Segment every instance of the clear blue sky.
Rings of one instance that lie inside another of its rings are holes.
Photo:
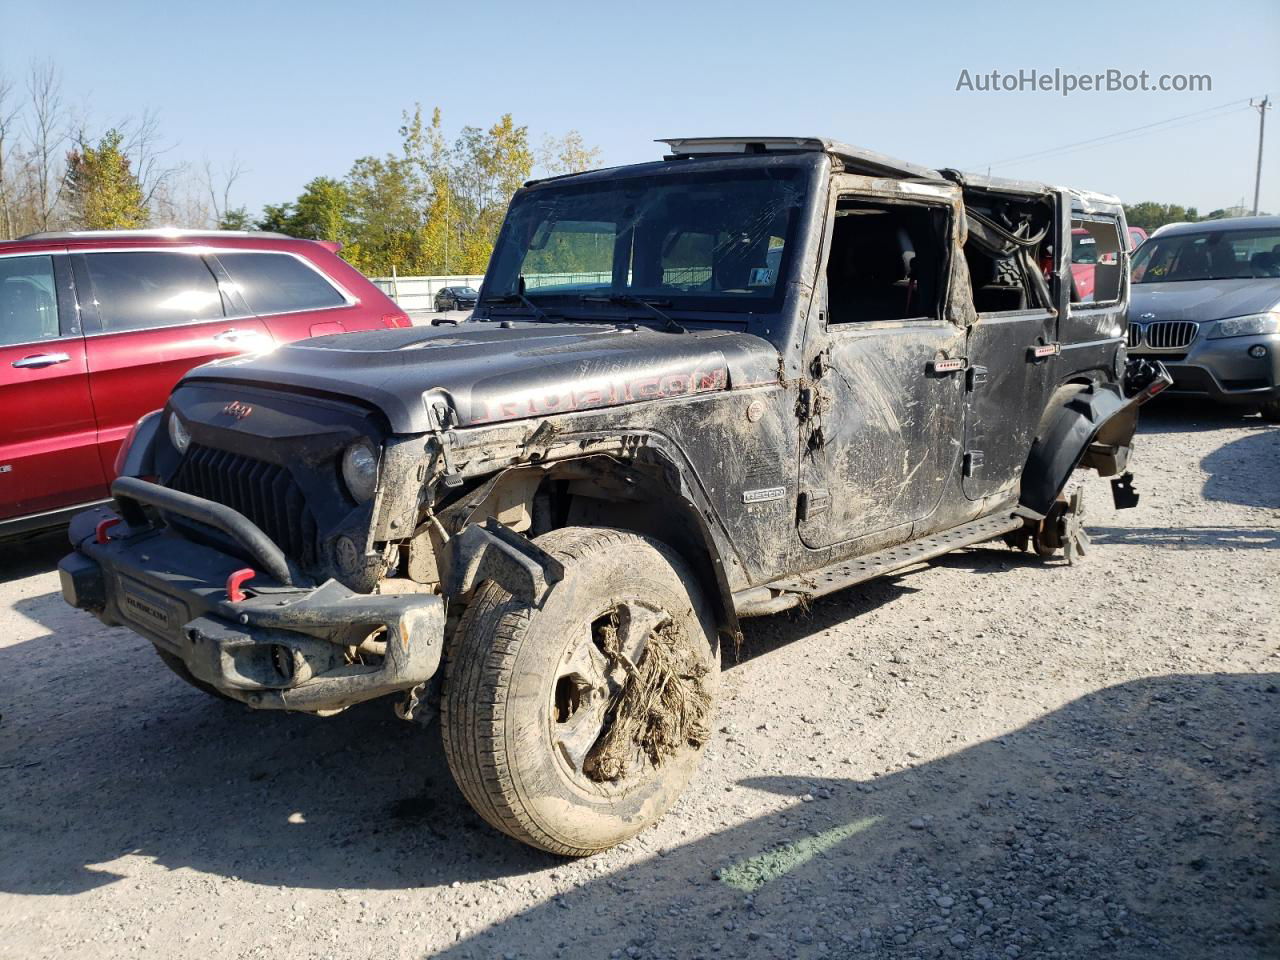
[[[1148,199],[1214,208],[1252,200],[1258,114],[1247,109],[1153,130],[1120,143],[1005,164],[1000,161],[1255,96],[1280,96],[1280,2],[1246,0],[974,4],[787,2],[526,2],[408,3],[253,2],[173,3],[1,0],[0,69],[14,77],[34,58],[51,58],[62,70],[66,93],[100,125],[154,108],[177,159],[226,165],[234,152],[247,169],[232,200],[250,207],[294,197],[309,177],[344,174],[354,157],[395,149],[400,112],[417,101],[441,107],[450,133],[466,123],[486,126],[506,111],[530,128],[533,140],[576,127],[609,164],[655,158],[657,136],[718,134],[827,135],[920,162],[1051,181],[1118,194],[1128,201]],[[1056,68],[1085,74],[1107,70],[1211,74],[1211,93],[976,93],[955,91],[962,68],[972,73]],[[1262,206],[1280,213],[1280,109],[1269,114]]]

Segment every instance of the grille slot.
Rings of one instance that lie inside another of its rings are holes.
[[[1147,345],[1155,349],[1175,349],[1184,348],[1190,345],[1197,335],[1198,327],[1196,323],[1188,321],[1159,321],[1148,324],[1145,329]]]
[[[317,525],[301,491],[286,468],[230,452],[201,446],[192,443],[170,485],[174,489],[217,502],[236,510],[252,521],[290,558],[304,567],[315,566],[316,556]]]
[[[1127,347],[1132,348],[1136,347],[1141,344],[1142,336],[1141,326],[1137,324],[1129,323],[1127,333]]]

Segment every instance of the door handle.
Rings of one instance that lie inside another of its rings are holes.
[[[214,335],[212,339],[217,341],[234,343],[243,340],[256,338],[258,335],[257,331],[251,330],[241,330],[233,328]]]
[[[13,362],[12,366],[16,368],[41,368],[67,362],[72,358],[66,353],[47,353],[23,357]]]

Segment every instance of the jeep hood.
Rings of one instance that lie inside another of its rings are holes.
[[[1129,319],[1140,322],[1172,320],[1209,321],[1269,311],[1280,302],[1280,279],[1263,278],[1259,279],[1238,278],[1234,279],[1190,281],[1172,281],[1131,284]]]
[[[460,325],[341,334],[290,343],[265,354],[216,361],[192,370],[182,382],[208,381],[282,388],[353,398],[381,409],[395,434],[424,433],[436,428],[432,410],[443,402],[450,406],[449,424],[462,427],[725,390],[777,379],[778,353],[770,343],[751,334],[719,330],[676,333],[615,323],[470,322]]]

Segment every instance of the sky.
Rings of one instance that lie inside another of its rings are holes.
[[[61,71],[65,96],[99,129],[148,109],[157,112],[170,162],[244,168],[231,199],[255,212],[265,203],[293,199],[312,176],[345,174],[356,157],[396,150],[401,112],[417,103],[441,108],[447,133],[466,125],[487,126],[509,111],[534,141],[576,128],[608,165],[655,159],[665,150],[655,138],[709,135],[826,136],[920,163],[1058,183],[1118,195],[1127,202],[1152,200],[1211,209],[1252,202],[1259,119],[1246,100],[1280,92],[1280,4],[1273,0],[1161,0],[1155,3],[884,3],[734,0],[630,3],[480,0],[458,3],[264,0],[181,3],[0,0],[0,72],[19,79],[33,60],[52,60]],[[1058,92],[956,90],[963,74],[1042,72],[1208,74],[1211,91]],[[1267,117],[1261,207],[1280,214],[1280,109]]]

